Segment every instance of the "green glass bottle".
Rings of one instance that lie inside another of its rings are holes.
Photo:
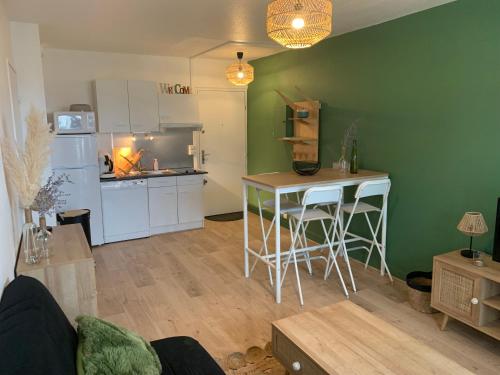
[[[353,140],[352,145],[351,155],[350,166],[350,173],[353,174],[357,174],[358,172],[358,164],[357,145],[357,141],[355,140]]]

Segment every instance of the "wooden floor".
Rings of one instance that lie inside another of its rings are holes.
[[[300,309],[293,273],[288,274],[284,285],[282,305],[275,305],[265,266],[260,263],[249,280],[243,277],[243,221],[217,222],[206,221],[206,229],[154,236],[150,238],[106,245],[94,249],[97,277],[99,316],[131,329],[151,340],[178,335],[192,336],[199,340],[216,359],[220,360],[231,352],[244,350],[253,345],[264,346],[271,338],[270,322],[306,310],[331,304],[345,299],[334,273],[327,282],[322,279],[323,263],[316,263],[314,275],[310,276],[302,269],[302,278],[305,303],[304,309]],[[374,270],[365,270],[357,262],[353,267],[359,291],[351,300],[478,374],[500,374],[500,343],[458,322],[451,321],[446,332],[442,332],[437,328],[442,314],[425,315],[414,311],[407,303],[402,283],[390,284]],[[258,222],[256,215],[250,215],[250,245],[258,249],[260,242]],[[283,246],[288,245],[288,231],[283,231]]]

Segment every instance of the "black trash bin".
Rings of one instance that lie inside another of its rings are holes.
[[[86,209],[81,209],[77,210],[72,210],[61,212],[57,214],[57,220],[60,225],[75,224],[81,224],[90,248],[92,245],[91,241],[90,222],[90,210]]]

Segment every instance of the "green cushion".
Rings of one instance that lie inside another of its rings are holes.
[[[77,369],[78,375],[161,375],[161,364],[155,351],[148,342],[134,333],[105,321],[89,316],[79,316],[76,320],[78,324],[78,334]]]

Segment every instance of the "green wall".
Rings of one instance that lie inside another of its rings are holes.
[[[467,239],[455,229],[465,210],[477,210],[484,214],[490,229],[488,234],[475,240],[477,247],[491,252],[496,204],[500,189],[500,0],[460,0],[455,2],[379,25],[329,39],[310,49],[286,52],[254,61],[256,79],[248,89],[248,174],[290,170],[291,162],[290,147],[275,139],[284,134],[285,105],[273,90],[278,89],[293,98],[301,99],[293,87],[298,86],[311,97],[322,100],[320,160],[324,167],[330,167],[333,160],[338,160],[343,132],[352,122],[359,119],[359,158],[361,168],[389,171],[393,183],[390,198],[388,228],[388,262],[393,274],[403,277],[408,271],[431,269],[433,255],[467,245]],[[251,202],[255,205],[255,196],[251,195]]]

